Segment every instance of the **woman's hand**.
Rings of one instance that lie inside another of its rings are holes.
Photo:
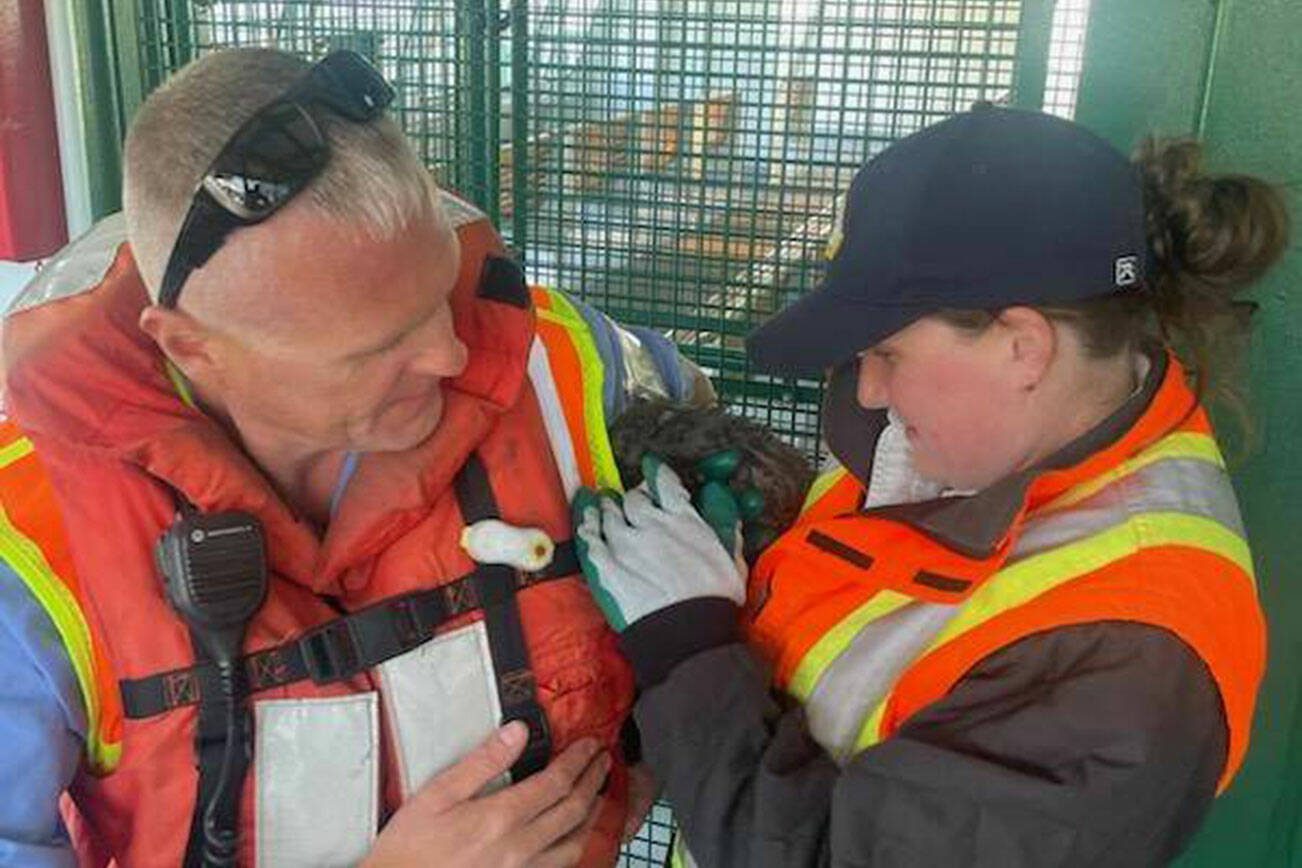
[[[578,863],[588,828],[595,817],[594,806],[611,764],[610,756],[591,738],[572,744],[541,771],[523,781],[482,797],[482,789],[510,769],[527,744],[527,728],[517,721],[507,725],[456,764],[430,780],[395,813],[378,838],[364,864],[365,868],[406,868],[410,866],[457,866],[461,868],[560,868]]]
[[[725,550],[715,529],[698,515],[689,495],[673,470],[650,454],[643,459],[644,482],[620,499],[614,494],[580,489],[574,500],[576,543],[583,571],[596,600],[614,628],[620,632],[648,616],[695,598],[721,598],[739,606],[744,601],[745,569],[737,557],[740,541],[739,524],[733,529],[734,551]]]

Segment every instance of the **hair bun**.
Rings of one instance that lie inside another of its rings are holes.
[[[1162,272],[1169,277],[1190,278],[1228,297],[1259,278],[1281,255],[1286,244],[1289,221],[1282,197],[1272,186],[1256,178],[1238,174],[1210,175],[1202,171],[1202,144],[1188,139],[1164,140],[1149,138],[1141,145],[1135,159],[1141,172],[1145,193],[1149,240]]]

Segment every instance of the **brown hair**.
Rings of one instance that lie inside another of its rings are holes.
[[[1207,174],[1202,169],[1202,145],[1194,140],[1147,138],[1133,158],[1142,179],[1148,240],[1156,266],[1140,292],[1112,293],[1070,305],[1037,308],[1049,318],[1073,326],[1091,357],[1109,358],[1134,349],[1147,340],[1158,339],[1176,351],[1191,372],[1200,395],[1209,396],[1243,409],[1238,370],[1254,304],[1234,300],[1237,293],[1259,279],[1281,256],[1287,244],[1289,221],[1283,198],[1275,188],[1258,178],[1236,174]],[[997,314],[989,311],[951,310],[939,314],[947,323],[966,330],[984,330]]]

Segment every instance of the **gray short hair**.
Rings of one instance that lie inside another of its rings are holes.
[[[134,119],[125,144],[123,196],[129,239],[139,269],[152,298],[156,299],[170,252],[202,175],[234,132],[259,109],[281,96],[310,67],[306,61],[278,50],[243,47],[211,53],[186,66],[149,96]],[[395,121],[387,115],[367,124],[354,124],[325,112],[317,113],[331,151],[329,163],[299,196],[327,216],[353,226],[375,239],[389,239],[425,213],[439,213],[434,182]]]

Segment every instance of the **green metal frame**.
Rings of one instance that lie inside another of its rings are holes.
[[[73,39],[78,48],[76,72],[88,172],[91,211],[94,219],[116,210],[121,197],[121,143],[125,133],[122,118],[115,37],[113,8],[91,0],[48,0],[64,4],[73,30]]]
[[[1023,0],[1019,27],[1017,53],[1018,61],[1014,78],[1012,103],[1022,108],[1039,109],[1044,103],[1045,80],[1047,76],[1053,13],[1056,0]]]

